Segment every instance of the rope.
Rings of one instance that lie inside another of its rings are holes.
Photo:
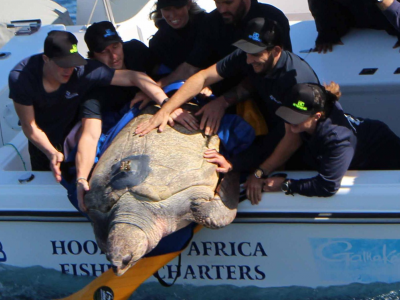
[[[111,23],[115,26],[115,21],[111,6],[110,0],[103,0],[103,4],[107,15],[107,17]]]
[[[22,156],[14,144],[9,143],[5,143],[7,144],[4,144],[4,146],[10,146],[14,148],[21,160],[23,164],[25,172],[26,171],[27,171],[26,165],[24,160]]]
[[[89,17],[88,24],[90,24],[94,13],[95,9],[97,5],[98,0],[96,0],[94,6],[93,4],[93,8]]]

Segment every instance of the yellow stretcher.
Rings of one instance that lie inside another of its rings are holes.
[[[254,101],[250,99],[243,102],[238,103],[236,109],[238,115],[240,116],[254,128],[256,136],[263,135],[267,135],[268,131],[267,125],[262,115]]]
[[[115,275],[111,269],[105,272],[100,276],[94,280],[81,290],[68,297],[59,300],[127,300],[137,288],[157,271],[180,254],[184,249],[182,250],[157,256],[147,257],[141,259],[123,275],[119,277]],[[197,225],[192,232],[197,233],[202,227],[201,225]]]

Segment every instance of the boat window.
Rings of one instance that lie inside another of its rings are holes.
[[[358,74],[361,75],[371,75],[375,74],[375,72],[379,69],[377,68],[365,68]]]

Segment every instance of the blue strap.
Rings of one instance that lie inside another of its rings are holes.
[[[248,148],[253,142],[255,138],[255,131],[251,125],[247,123],[244,119],[239,116],[231,114],[227,114],[222,118],[218,133],[217,133],[224,147],[220,150],[221,154],[228,158],[238,154]]]
[[[105,151],[117,135],[131,120],[137,116],[140,112],[138,108],[138,105],[136,105],[133,107],[119,120],[117,124],[113,127],[103,136],[103,133],[98,145],[98,152],[95,158],[99,158]]]
[[[172,83],[167,86],[163,88],[164,92],[167,94],[173,91],[174,92],[178,90],[184,83],[183,81],[178,81],[173,83]]]
[[[173,71],[170,68],[163,64],[162,63],[159,67],[159,69],[157,71],[157,75],[166,75],[171,73]]]

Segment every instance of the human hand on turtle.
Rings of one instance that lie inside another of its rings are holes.
[[[77,181],[77,193],[78,205],[79,209],[83,212],[86,212],[87,210],[87,209],[84,203],[84,197],[85,195],[90,189],[88,181],[82,178]]]
[[[185,110],[181,108],[177,108],[171,113],[169,121],[169,125],[173,127],[175,123],[176,122],[184,126],[187,130],[191,131],[195,131],[199,129],[199,125],[197,120],[192,114]]]
[[[64,156],[62,152],[57,151],[48,156],[48,157],[50,161],[50,167],[57,182],[60,182],[62,178],[61,173],[60,166],[63,161],[64,161]]]
[[[228,106],[225,100],[220,96],[218,99],[212,100],[201,108],[195,115],[198,116],[203,115],[201,120],[200,127],[201,130],[205,129],[205,135],[211,135],[216,134],[219,128],[220,124],[225,112],[225,110]]]
[[[152,118],[138,125],[138,126],[134,132],[140,136],[144,136],[145,135],[152,130],[158,127],[158,132],[162,132],[167,124],[170,118],[170,115],[162,109],[160,109]]]
[[[131,100],[130,107],[131,108],[136,104],[140,102],[142,102],[139,107],[139,111],[140,110],[144,108],[151,102],[152,102],[152,99],[143,92],[142,91],[138,91],[140,92],[137,92],[133,100]]]
[[[204,152],[204,153],[203,157],[206,158],[207,162],[213,163],[218,165],[218,167],[215,171],[222,173],[227,173],[232,170],[232,166],[230,162],[222,155],[216,150],[214,149],[209,149]]]
[[[286,177],[270,177],[265,179],[264,180],[263,191],[266,192],[276,192],[281,191],[281,184],[285,181]]]
[[[260,203],[262,194],[262,192],[264,181],[263,179],[259,179],[254,176],[254,174],[250,174],[247,179],[246,184],[245,182],[244,186],[246,189],[246,193],[247,197],[251,202],[252,205],[256,205]]]

